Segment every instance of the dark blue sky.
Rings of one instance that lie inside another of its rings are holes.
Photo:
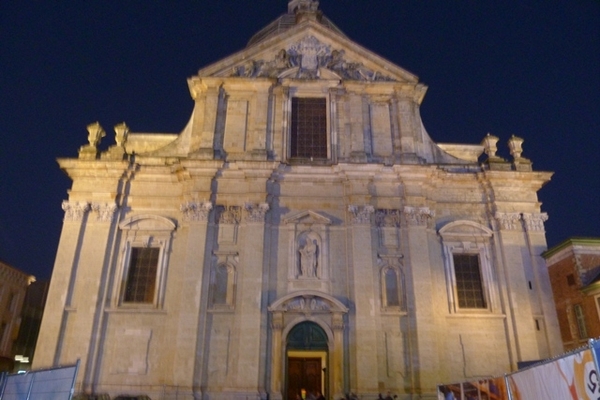
[[[41,279],[50,277],[62,223],[61,201],[66,198],[71,181],[57,168],[56,157],[75,157],[80,146],[87,143],[86,125],[98,120],[108,133],[101,147],[112,145],[113,125],[125,121],[134,132],[181,132],[193,108],[185,80],[199,69],[243,48],[251,35],[287,10],[287,0],[118,1],[73,1],[53,2],[6,0],[0,4],[0,259]],[[417,75],[429,88],[422,105],[423,124],[435,142],[478,144],[488,131],[500,138],[499,154],[507,157],[506,140],[513,134],[525,138],[523,156],[532,159],[535,170],[556,171],[551,182],[539,192],[542,209],[551,215],[546,227],[550,247],[571,236],[600,236],[600,2],[596,0],[468,0],[381,0],[375,1],[321,0],[321,9],[353,40]]]

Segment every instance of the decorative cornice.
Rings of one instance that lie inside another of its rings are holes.
[[[208,217],[211,209],[212,209],[212,203],[207,201],[203,202],[194,201],[190,201],[181,205],[180,209],[183,213],[183,217],[184,221],[191,221],[204,222],[208,221]]]
[[[90,204],[86,202],[71,202],[67,200],[62,202],[62,208],[65,212],[64,221],[82,221],[84,215],[90,208]]]
[[[217,222],[220,224],[239,224],[241,220],[242,214],[242,206],[217,206]]]
[[[431,210],[427,207],[418,207],[404,206],[404,213],[406,220],[409,225],[416,226],[427,226],[428,222],[431,218],[435,217],[435,211]]]
[[[261,203],[257,204],[253,203],[245,203],[244,207],[245,213],[244,218],[246,222],[256,223],[260,223],[264,222],[266,213],[270,208],[268,203]]]
[[[399,227],[401,223],[401,211],[396,209],[377,209],[375,212],[375,219],[377,227]]]
[[[521,217],[520,213],[508,213],[496,212],[495,218],[500,224],[501,229],[508,230],[519,230],[520,226],[519,221]]]
[[[548,220],[548,213],[523,213],[522,217],[525,223],[525,227],[527,231],[544,231],[544,222]]]
[[[97,221],[102,222],[112,222],[114,218],[115,213],[119,207],[115,204],[113,204],[103,203],[105,204],[97,203],[91,203],[91,210],[97,213]]]
[[[370,224],[371,220],[371,216],[375,211],[374,207],[370,205],[361,206],[353,205],[349,205],[348,210],[351,214],[352,218],[351,222],[354,224]]]

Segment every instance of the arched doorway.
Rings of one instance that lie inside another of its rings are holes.
[[[324,330],[316,323],[309,321],[305,321],[294,326],[287,335],[286,344],[286,368],[287,374],[286,385],[287,389],[286,391],[288,400],[295,400],[297,394],[300,394],[302,390],[313,393],[317,391],[327,393],[327,375],[328,337]]]
[[[271,365],[272,369],[269,398],[276,400],[286,400],[289,395],[289,358],[321,358],[321,388],[328,398],[338,398],[343,396],[346,388],[343,369],[344,347],[345,316],[348,312],[348,308],[339,300],[328,294],[313,290],[304,290],[300,292],[289,293],[273,302],[268,308],[271,318],[272,350]],[[290,399],[295,400],[295,395]]]

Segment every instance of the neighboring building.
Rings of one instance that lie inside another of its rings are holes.
[[[550,277],[563,344],[566,350],[575,349],[586,343],[589,338],[600,338],[600,238],[571,238],[561,243],[542,254],[546,261]]]
[[[27,290],[23,303],[21,314],[21,321],[18,336],[13,345],[13,352],[18,370],[29,370],[34,355],[35,347],[40,327],[45,304],[49,285],[49,281],[35,281],[30,284]]]
[[[0,261],[0,372],[12,372],[14,363],[13,345],[18,336],[21,319],[21,312],[23,303],[28,287],[36,279],[31,275],[27,274],[7,264]]]
[[[425,130],[418,110],[426,90],[417,77],[351,41],[309,0],[291,0],[288,12],[252,37],[246,48],[201,70],[187,81],[195,107],[188,123],[179,134],[131,133],[125,124],[116,125],[115,145],[102,152],[97,146],[105,133],[98,123],[88,125],[89,145],[81,147],[78,158],[57,161],[74,183],[64,204],[65,218],[33,367],[82,362],[76,385],[78,391],[96,394],[146,394],[153,398],[226,399],[290,399],[302,388],[323,390],[330,400],[351,391],[369,399],[389,390],[406,399],[412,393],[436,399],[436,384],[515,371],[518,362],[554,356],[563,352],[549,279],[541,253],[547,249],[538,191],[553,174],[532,171],[531,162],[521,156],[521,138],[510,138],[511,161],[496,156],[496,138],[488,134],[481,145],[435,144]]]

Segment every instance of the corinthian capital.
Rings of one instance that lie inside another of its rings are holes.
[[[349,205],[348,210],[352,217],[352,224],[370,224],[371,216],[374,212],[374,207],[370,205],[361,206],[353,205]]]
[[[109,204],[91,203],[91,210],[97,213],[97,221],[104,222],[112,222],[116,211],[119,207],[115,204]]]
[[[193,221],[204,222],[208,221],[208,217],[211,209],[212,209],[212,203],[207,201],[205,202],[191,201],[181,205],[180,209],[183,213],[183,217],[184,221]]]
[[[404,214],[408,224],[415,226],[426,226],[429,220],[435,216],[435,211],[431,210],[427,207],[418,207],[404,206]]]
[[[256,223],[264,222],[266,213],[270,208],[268,203],[262,203],[258,204],[250,203],[245,203],[244,207],[245,213],[245,220],[248,222],[258,222]]]
[[[527,231],[544,231],[544,222],[548,220],[548,213],[523,213],[523,219],[525,222],[525,227]]]
[[[62,204],[62,208],[65,212],[64,221],[82,221],[85,213],[87,211],[90,209],[90,204],[86,202],[72,202],[65,200]]]
[[[519,221],[521,218],[520,213],[508,213],[496,212],[495,219],[500,223],[501,229],[508,230],[518,230],[520,226]]]

